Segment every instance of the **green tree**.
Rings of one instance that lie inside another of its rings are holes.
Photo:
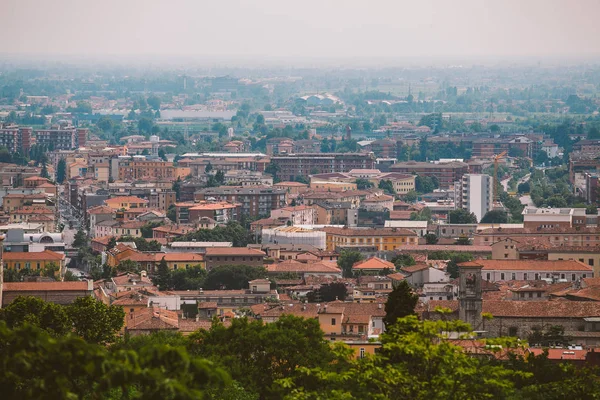
[[[117,272],[122,272],[139,273],[140,271],[140,267],[138,263],[132,260],[128,259],[120,261],[116,268]]]
[[[508,221],[508,217],[506,212],[502,210],[490,210],[482,217],[481,222],[482,223],[507,223]]]
[[[141,233],[143,238],[148,239],[154,238],[153,237],[153,229],[157,227],[161,226],[165,223],[161,222],[148,222],[141,227],[140,230]]]
[[[41,271],[41,276],[57,279],[57,272],[59,275],[59,279],[60,277],[60,272],[61,274],[60,268],[56,263],[53,262],[47,263]]]
[[[150,133],[154,124],[151,118],[145,117],[143,117],[139,119],[138,124],[138,130],[142,133]]]
[[[439,259],[444,259],[449,260],[447,266],[447,272],[452,279],[458,278],[459,274],[459,269],[458,264],[465,262],[472,261],[473,257],[471,253],[457,252],[451,252],[443,258],[436,258]],[[430,259],[434,259],[430,255]]]
[[[220,170],[216,172],[215,177],[216,182],[220,185],[223,185],[225,182],[225,175],[223,171],[221,170]]]
[[[384,190],[384,192],[391,195],[395,195],[395,192],[394,187],[391,181],[392,180],[381,180],[379,183],[378,188]]]
[[[272,175],[274,182],[279,182],[279,179],[278,174],[280,170],[279,166],[275,163],[272,160],[267,166],[265,169],[265,173]]]
[[[383,320],[387,328],[388,327],[395,323],[399,318],[403,318],[410,315],[414,315],[414,310],[418,301],[418,295],[414,294],[407,281],[403,280],[398,284],[397,284],[389,295],[385,305],[385,309],[386,315]]]
[[[104,132],[108,132],[112,130],[114,126],[114,124],[110,117],[106,116],[103,116],[96,121],[96,126]]]
[[[167,218],[173,222],[177,223],[177,217],[176,206],[173,204],[171,204],[168,209],[166,214]]]
[[[456,240],[455,244],[458,245],[470,245],[471,243],[471,239],[467,236],[462,235]]]
[[[307,297],[309,302],[329,302],[338,300],[343,302],[347,296],[347,288],[345,283],[341,282],[331,282],[331,283],[322,285],[319,289],[309,293]]]
[[[196,266],[191,266],[190,268],[182,269],[175,270],[171,272],[172,290],[197,290],[205,287],[205,280],[207,275],[207,271],[203,268],[198,265]]]
[[[148,97],[148,98],[146,101],[149,106],[154,110],[160,110],[161,101],[158,97],[153,95],[153,96]]]
[[[153,283],[162,291],[171,290],[172,286],[171,272],[166,261],[164,257],[163,257],[160,262],[157,268],[157,272],[153,278]]]
[[[64,181],[66,177],[66,162],[64,158],[62,158],[57,162],[56,179],[57,183],[62,184]]]
[[[113,236],[111,237],[110,237],[109,241],[108,241],[106,249],[109,250],[113,249],[116,246],[117,242],[115,237]]]
[[[211,290],[223,289],[230,290],[248,289],[248,282],[255,279],[263,279],[267,277],[267,270],[263,267],[257,267],[242,265],[225,265],[212,268],[207,275],[204,284],[206,289]]]
[[[63,336],[69,333],[72,328],[72,323],[63,306],[48,302],[38,298],[30,296],[19,296],[8,305],[0,310],[0,321],[4,321],[8,327],[12,329],[28,324],[38,327],[53,336]]]
[[[317,319],[304,319],[292,316],[282,316],[277,322],[264,324],[260,321],[249,322],[246,318],[233,319],[230,327],[226,327],[219,323],[213,325],[209,331],[198,331],[190,336],[190,350],[194,353],[214,361],[230,372],[233,379],[241,384],[247,391],[258,394],[263,399],[274,399],[283,398],[282,393],[275,391],[274,382],[279,379],[284,379],[294,376],[299,368],[326,367],[335,357],[329,345],[323,338],[323,334]]]
[[[367,179],[359,178],[355,181],[358,190],[363,190],[368,189],[374,187],[374,184],[368,180]]]
[[[466,210],[462,209],[457,209],[449,212],[449,223],[454,224],[475,224],[478,222],[475,213],[470,213]]]
[[[438,243],[439,240],[436,234],[430,233],[429,233],[424,236],[424,237],[426,241],[426,244],[430,245],[434,245]]]
[[[344,277],[352,277],[353,275],[352,268],[354,264],[364,259],[364,256],[360,252],[352,250],[342,250],[338,258],[337,265],[342,271]]]
[[[67,309],[67,313],[72,321],[74,332],[85,340],[91,343],[104,344],[110,343],[116,340],[116,336],[123,326],[125,314],[122,307],[114,305],[109,306],[89,296],[85,296],[76,299]]]
[[[213,170],[213,166],[212,165],[209,161],[205,168],[205,172],[208,173],[212,171]]]
[[[42,164],[42,168],[40,174],[41,177],[44,178],[49,179],[49,174],[47,168],[46,162],[43,162]]]
[[[405,253],[400,253],[395,256],[390,260],[396,267],[396,269],[400,269],[404,267],[411,266],[416,264],[416,262],[413,257],[409,254]]]
[[[404,201],[411,203],[416,201],[417,199],[417,194],[415,191],[411,190],[403,195],[402,197]]]
[[[74,240],[72,246],[75,248],[79,248],[86,247],[88,242],[88,238],[85,232],[81,227],[76,233],[74,236]]]
[[[174,181],[172,186],[172,190],[175,192],[177,201],[180,201],[181,195],[181,187],[182,181],[180,177],[178,177],[177,180]]]

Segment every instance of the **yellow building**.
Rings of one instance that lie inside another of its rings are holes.
[[[48,250],[41,252],[4,252],[2,257],[4,266],[7,269],[14,269],[18,271],[24,269],[30,269],[34,271],[38,271],[42,270],[52,263],[59,267],[59,272],[62,276],[65,266],[65,255],[63,254]]]
[[[399,173],[390,172],[392,173],[385,173],[373,178],[369,178],[369,181],[373,183],[377,188],[381,180],[387,181],[387,180],[391,181],[394,191],[398,194],[404,194],[410,191],[415,191],[415,181],[416,175],[412,175]]]
[[[367,229],[355,228],[341,228],[327,227],[322,229],[326,234],[326,249],[330,251],[335,250],[337,246],[346,247],[356,247],[375,246],[379,251],[394,250],[406,245],[418,245],[418,237],[416,233],[408,229],[396,228]]]
[[[81,158],[76,158],[74,162],[68,164],[67,171],[67,177],[66,175],[67,180],[77,176],[86,177],[88,169],[88,164],[86,160]]]
[[[206,267],[203,255],[196,253],[141,253],[139,252],[125,258],[138,263],[142,270],[146,270],[147,272],[152,273],[157,270],[158,267],[163,258],[164,258],[170,270],[185,269],[196,266],[201,266],[204,270]]]
[[[135,196],[118,196],[105,200],[104,203],[109,207],[114,210],[118,210],[123,209],[127,210],[133,208],[148,208],[148,200],[142,199]]]
[[[110,177],[110,168],[108,163],[100,163],[94,165],[94,179],[99,182],[108,182]]]
[[[335,181],[315,180],[311,179],[310,185],[310,189],[317,191],[335,191],[337,192],[353,190],[357,190],[357,185],[353,182]]]

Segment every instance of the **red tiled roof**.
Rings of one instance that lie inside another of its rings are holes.
[[[460,264],[459,265],[471,266],[478,265],[483,267],[483,270],[513,270],[536,271],[581,271],[590,272],[594,269],[588,265],[576,260],[555,260],[551,261],[547,260],[479,260]]]
[[[241,256],[245,255],[252,256],[265,256],[266,254],[262,251],[254,249],[243,247],[229,247],[225,248],[206,248],[206,256],[223,256],[232,255]]]
[[[383,260],[377,257],[371,257],[369,259],[355,263],[352,267],[352,269],[367,270],[378,270],[389,269],[393,271],[395,270],[395,265],[389,261]]]
[[[6,261],[34,260],[35,261],[59,261],[65,259],[65,255],[50,250],[46,250],[41,252],[7,252],[3,253],[3,260]]]
[[[3,284],[3,291],[7,292],[30,291],[88,291],[88,283],[85,281],[69,281],[67,282],[7,282]]]
[[[333,234],[343,236],[417,236],[417,234],[411,230],[400,228],[392,228],[372,229],[370,228],[364,229],[342,228],[328,227],[320,229],[329,234]]]

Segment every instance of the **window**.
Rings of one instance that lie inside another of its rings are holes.
[[[511,280],[516,280],[516,273],[511,273]]]
[[[361,359],[365,357],[365,348],[360,348],[359,353],[359,358],[361,358]]]
[[[572,281],[575,281],[576,279],[576,274],[572,274]]]
[[[539,291],[537,294],[538,299],[539,298],[541,298],[541,294]]]
[[[529,274],[525,273],[523,275],[523,280],[527,280],[528,279],[528,275]]]
[[[562,274],[561,275],[561,279],[566,279],[566,275],[564,273]]]
[[[529,298],[533,298],[533,293],[531,292],[529,292],[528,296]]]
[[[506,252],[504,255],[504,258],[508,258],[508,254]]]
[[[333,318],[331,320],[331,325],[334,326],[336,325],[336,320],[337,319]]]
[[[585,274],[583,274],[582,277],[584,279],[588,276]]]
[[[491,274],[489,273],[487,273],[486,276],[487,281],[490,281],[491,277]]]
[[[517,336],[518,332],[518,327],[514,327],[513,325],[513,327],[509,327],[509,336]]]
[[[535,281],[536,280],[539,280],[539,275],[537,272],[534,276]]]
[[[503,273],[501,273],[501,280],[505,280],[505,274]]]

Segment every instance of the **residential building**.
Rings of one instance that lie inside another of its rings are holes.
[[[405,174],[414,174],[422,176],[436,177],[439,182],[440,188],[446,189],[454,187],[454,182],[461,181],[463,175],[468,173],[468,165],[463,162],[455,161],[434,163],[424,162],[408,161],[406,162],[400,162],[395,164],[390,167],[390,172],[397,172]]]
[[[265,255],[265,253],[259,250],[247,248],[231,247],[233,248],[207,248],[205,253],[206,269],[209,270],[215,267],[226,265],[238,265],[257,266],[255,267],[263,266],[263,262]]]
[[[527,228],[499,228],[487,229],[475,232],[473,242],[474,245],[488,245],[507,238],[512,238],[518,241],[519,238],[530,237],[535,237],[546,238],[553,246],[582,246],[589,247],[600,246],[600,233],[596,227],[574,227],[572,228],[539,228],[535,229]]]
[[[271,157],[271,161],[279,168],[278,176],[282,179],[294,180],[298,176],[307,177],[312,174],[316,174],[339,172],[348,172],[353,169],[370,169],[374,168],[375,158],[372,154],[342,153],[305,153],[303,154],[295,154],[279,155]]]
[[[522,212],[524,228],[528,229],[549,228],[578,228],[586,227],[587,223],[586,208],[547,208],[525,207]]]
[[[36,142],[33,137],[33,132],[32,128],[24,127],[20,127],[14,124],[9,123],[0,124],[0,146],[6,147],[12,154],[18,153],[27,154],[32,145]]]
[[[66,150],[75,149],[79,147],[84,147],[86,143],[88,133],[88,129],[84,128],[78,128],[74,127],[68,123],[61,122],[46,129],[42,129],[34,131],[35,144],[56,150]]]
[[[289,221],[293,225],[313,225],[315,222],[315,209],[311,207],[302,205],[303,206],[293,206],[285,207],[271,211],[271,218],[278,219],[285,219]]]
[[[297,195],[306,192],[308,189],[308,185],[303,183],[297,182],[280,182],[278,183],[274,183],[272,186],[277,189],[284,189],[288,194],[289,195]]]
[[[458,204],[456,204],[458,208],[461,208],[471,213],[474,213],[479,222],[485,214],[493,208],[493,180],[489,175],[483,174],[465,174],[458,183],[456,189],[458,193],[456,197]]]
[[[354,207],[351,202],[346,202],[324,201],[322,202],[315,202],[312,206],[315,211],[315,224],[320,225],[337,225],[358,226],[358,209]]]
[[[416,233],[420,237],[424,237],[428,232],[428,221],[408,221],[397,220],[393,221],[385,221],[385,228],[398,228],[410,230]]]
[[[356,263],[352,267],[352,273],[375,274],[380,275],[387,271],[392,272],[396,270],[396,266],[392,263],[388,261],[381,259],[377,257],[371,257],[367,259]],[[391,289],[391,282],[390,287]]]
[[[262,228],[262,239],[261,243],[266,244],[284,245],[287,244],[312,246],[321,250],[325,249],[326,235],[324,232],[300,226],[288,226],[286,225],[272,228]]]
[[[147,208],[149,201],[135,196],[117,196],[104,200],[104,204],[114,210],[128,210],[134,208]]]
[[[232,203],[241,203],[241,214],[250,216],[251,217],[268,216],[272,210],[278,209],[287,206],[286,200],[287,192],[282,189],[275,189],[271,187],[240,187],[223,186],[219,187],[202,189],[195,193],[195,201],[208,200],[226,201]]]
[[[553,281],[574,281],[584,278],[593,277],[593,271],[591,267],[579,261],[571,260],[545,261],[547,260],[477,260],[461,264],[461,266],[467,266],[474,265],[481,267],[481,275],[482,279],[492,282],[514,280],[535,280],[550,279]]]
[[[61,277],[64,273],[65,265],[65,256],[66,255],[49,250],[45,250],[40,252],[3,252],[3,260],[4,268],[9,269],[13,269],[18,271],[22,269],[30,269],[34,271],[39,271],[45,269],[50,264],[54,264],[59,268],[58,271]]]
[[[147,160],[144,156],[122,157],[124,156],[118,158],[118,176],[119,180],[129,182],[139,180],[151,181],[158,179],[166,179],[173,180],[177,179],[176,168],[172,162],[153,160]]]
[[[176,214],[176,220],[178,224],[198,224],[202,218],[209,218],[217,223],[224,224],[231,221],[238,221],[241,216],[241,203],[231,203],[227,201],[201,201],[195,203],[191,202],[175,204]]]
[[[44,301],[62,305],[72,304],[77,298],[89,296],[93,296],[93,283],[90,279],[89,281],[72,281],[64,282],[60,281],[48,282],[7,282],[2,284],[2,307],[5,307],[12,303],[17,297],[24,296],[32,296],[44,300]]]
[[[418,235],[412,231],[405,229],[392,228],[372,229],[326,227],[321,230],[326,232],[326,250],[336,250],[337,247],[350,247],[373,246],[379,251],[400,249],[404,246],[409,245],[417,245],[418,241]]]

